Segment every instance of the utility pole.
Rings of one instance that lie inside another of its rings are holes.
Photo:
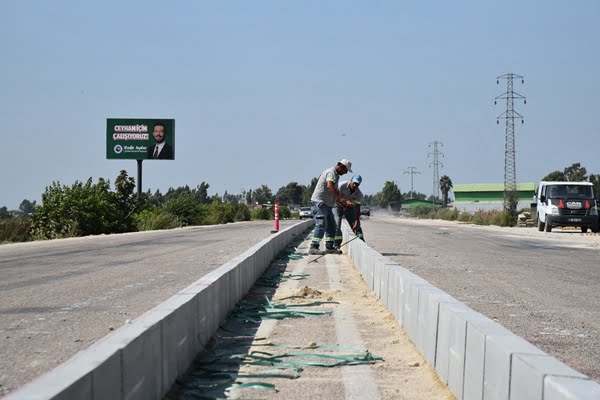
[[[445,155],[439,150],[438,146],[443,147],[443,143],[439,141],[435,141],[430,143],[429,144],[430,149],[433,145],[433,152],[428,153],[428,157],[433,155],[433,161],[429,163],[429,167],[433,167],[433,191],[432,195],[439,199],[440,197],[439,166],[443,167],[443,163],[439,162],[439,157]]]
[[[514,109],[514,99],[522,99],[526,105],[526,98],[513,90],[513,80],[516,78],[521,80],[524,85],[524,77],[516,74],[510,73],[497,77],[497,85],[501,79],[506,79],[507,83],[507,91],[495,98],[494,105],[499,99],[506,100],[506,111],[501,114],[497,117],[497,124],[499,124],[501,119],[505,119],[505,158],[504,181],[504,210],[515,214],[518,202],[518,197],[516,183],[516,169],[515,146],[515,128],[514,123],[515,117],[520,118],[522,123],[524,123],[523,116]]]
[[[408,168],[405,172],[404,170],[404,174],[410,174],[411,176],[411,194],[410,198],[412,199],[414,197],[412,197],[414,193],[414,183],[413,178],[415,174],[422,174],[419,172],[415,170],[418,168],[414,167],[408,167]]]

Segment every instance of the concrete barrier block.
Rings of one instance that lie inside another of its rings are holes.
[[[550,355],[538,355],[514,354],[512,361],[510,388],[510,400],[525,400],[536,399],[543,400],[544,386],[544,381],[547,376],[559,376],[586,379],[586,376],[569,367]]]
[[[436,353],[438,333],[439,315],[440,303],[458,304],[458,301],[439,289],[431,285],[418,285],[418,292],[419,297],[418,304],[418,320],[417,325],[418,329],[417,346],[423,355],[432,366],[436,366]]]
[[[411,280],[407,280],[404,308],[403,323],[403,328],[414,344],[417,345],[418,337],[418,316],[419,294],[419,285],[427,285],[420,282],[415,282]]]
[[[374,290],[374,283],[373,285],[374,277],[374,267],[373,267],[368,249],[364,248],[365,249],[360,249],[360,256],[359,260],[363,266],[364,275],[363,276],[367,284],[371,290]]]
[[[392,262],[384,258],[385,262],[384,267],[385,268],[384,281],[382,281],[382,292],[381,299],[385,307],[393,314],[395,314],[391,311],[392,305],[396,306],[396,302],[393,298],[397,298],[397,292],[394,296],[393,292],[397,286],[397,282],[392,282],[392,273],[396,268],[400,268],[398,264]]]
[[[201,348],[199,341],[199,330],[197,314],[199,310],[197,294],[178,294],[159,305],[156,309],[172,311],[162,320],[162,361],[163,381],[166,387],[171,387],[178,376],[186,371]]]
[[[400,282],[400,289],[399,302],[402,302],[402,323],[401,325],[414,343],[416,344],[418,339],[418,290],[417,285],[430,285],[428,282],[407,270],[403,270],[401,273]]]
[[[398,285],[397,305],[396,307],[397,311],[396,318],[400,326],[404,328],[406,324],[406,310],[409,305],[408,305],[410,289],[410,283],[414,281],[410,274],[407,270],[400,270],[396,269],[394,272],[395,279],[397,279]]]
[[[374,254],[373,252],[369,252],[369,256],[370,260],[369,261],[372,266],[373,270],[373,290],[378,299],[382,298],[381,297],[381,286],[383,279],[384,270],[384,266],[382,258],[379,254]]]
[[[544,400],[596,400],[600,399],[600,384],[588,379],[583,379],[570,377],[552,376],[547,376],[544,382]]]
[[[161,323],[171,311],[153,309],[136,319],[129,325],[125,325],[111,335],[107,336],[104,342],[107,346],[114,346],[121,349],[122,380],[123,398],[128,399],[160,399],[168,387],[163,386],[162,337]]]
[[[491,335],[500,336],[510,336],[514,334],[481,314],[474,312],[469,317],[467,321],[466,352],[464,378],[463,400],[481,400],[483,396],[486,340],[487,336]]]
[[[515,335],[505,336],[500,336],[490,335],[486,337],[483,393],[486,400],[509,400],[509,394],[512,360],[513,356],[517,354],[542,355],[546,354],[525,340]]]
[[[211,336],[215,333],[219,325],[219,321],[216,312],[216,307],[215,303],[216,299],[216,295],[214,294],[215,288],[211,284],[205,284],[203,291],[198,294],[198,312],[197,316],[198,322],[198,336],[199,344],[202,346],[206,345]]]
[[[462,398],[466,345],[466,339],[467,319],[472,310],[462,303],[439,303],[439,313],[438,336],[436,353],[435,368],[438,375],[443,382],[447,383],[457,398]]]
[[[386,307],[391,314],[398,320],[398,315],[397,317],[398,309],[399,281],[398,275],[401,267],[392,265],[390,265],[388,269],[388,287],[387,296]]]
[[[382,270],[380,288],[381,293],[380,298],[385,307],[389,309],[389,298],[388,300],[389,294],[391,281],[391,272],[392,268],[399,266],[388,259],[383,257],[381,258],[382,266]]]

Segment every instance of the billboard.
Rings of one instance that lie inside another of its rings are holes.
[[[107,121],[107,136],[106,159],[129,159],[144,160],[148,159],[171,160],[175,159],[175,119],[109,119]]]

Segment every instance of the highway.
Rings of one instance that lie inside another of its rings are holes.
[[[554,230],[550,233],[538,232],[536,228],[507,228],[480,226],[437,220],[412,220],[376,213],[370,218],[365,218],[362,223],[367,243],[376,250],[430,282],[475,310],[494,320],[568,365],[600,382],[600,265],[600,236],[581,233],[573,230],[566,231]]]
[[[56,366],[105,335],[125,324],[167,299],[180,290],[269,236],[274,226],[273,221],[257,221],[214,226],[203,226],[161,231],[155,231],[13,244],[0,246],[0,397]],[[281,229],[299,221],[281,221]]]

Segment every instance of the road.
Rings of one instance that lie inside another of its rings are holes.
[[[470,225],[438,220],[417,220],[394,217],[379,213],[362,221],[367,243],[376,250],[430,282],[475,310],[496,321],[558,359],[600,382],[600,274],[600,236],[582,234],[576,231],[555,230],[551,233],[538,232],[536,228],[505,228]]]
[[[205,226],[168,230],[13,244],[0,246],[0,395],[6,394],[56,366],[102,337],[160,303],[209,272],[250,248],[261,240],[271,235],[272,221],[256,221],[214,226]],[[281,229],[299,221],[281,221]]]

